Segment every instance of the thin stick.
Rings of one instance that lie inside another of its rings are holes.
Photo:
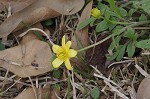
[[[43,33],[47,38],[49,41],[51,45],[55,45],[54,44],[49,37],[46,32],[41,29],[37,28],[31,28],[29,29],[23,33],[18,36],[18,37],[22,37],[28,33],[30,31],[39,31]]]
[[[76,95],[76,91],[74,79],[74,70],[72,70],[72,80],[73,92],[73,99],[77,99]]]
[[[19,81],[22,79],[20,77],[16,82],[9,87],[4,91],[0,93],[0,95],[4,94],[6,92],[11,88]]]
[[[36,90],[34,85],[30,76],[28,77],[31,83],[35,97],[35,99],[38,99]]]

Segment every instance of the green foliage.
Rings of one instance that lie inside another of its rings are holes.
[[[110,8],[106,5],[104,3],[103,5],[100,1],[97,6],[101,11],[103,14],[105,11],[106,10],[110,10]]]
[[[60,84],[54,84],[53,83],[52,88],[60,90],[61,86]]]
[[[97,24],[96,28],[96,32],[101,32],[107,29],[108,29],[108,24],[106,20],[105,20],[101,21],[101,22]]]
[[[121,39],[121,37],[119,36],[118,36],[114,38],[113,36],[113,41],[110,45],[108,49],[109,52],[111,52],[118,46]]]
[[[115,60],[120,61],[123,57],[126,51],[128,55],[128,57],[132,57],[134,55],[135,49],[136,48],[135,45],[135,41],[136,41],[138,37],[137,33],[134,32],[136,31],[132,28],[130,26],[127,30],[127,31],[124,32],[123,35],[119,35],[115,37],[112,38],[113,41],[108,49],[108,52],[111,53],[107,55],[107,59],[110,60],[112,60],[117,59]],[[119,27],[116,27],[113,31],[114,34],[119,32],[120,29],[124,27],[121,26],[117,26]],[[121,38],[123,38],[125,39],[123,40],[128,39],[126,40],[130,42],[126,42],[125,43],[124,45],[120,45],[120,42]]]
[[[122,17],[127,16],[127,11],[123,8],[119,8],[119,11]]]
[[[95,20],[90,19],[92,18],[86,20],[80,24],[78,29],[81,29],[90,24],[92,24],[92,28],[94,28],[97,35],[104,33],[106,33],[103,31],[107,31],[110,33],[107,35],[112,35],[112,42],[109,47],[108,50],[108,54],[106,55],[108,60],[115,60],[119,61],[126,55],[129,57],[133,57],[135,52],[137,48],[143,48],[141,49],[148,48],[149,50],[150,46],[149,31],[148,31],[144,29],[135,29],[133,24],[136,24],[136,22],[142,22],[136,27],[141,26],[142,28],[141,23],[143,22],[150,21],[148,20],[149,18],[148,17],[150,13],[150,4],[149,0],[137,0],[131,1],[130,5],[128,7],[128,3],[126,6],[119,5],[119,6],[114,3],[118,2],[114,0],[107,0],[108,4],[104,4],[100,1],[98,2],[97,7],[98,8],[99,8],[101,12],[101,16],[99,18],[95,18]],[[140,15],[140,17],[135,17],[135,15]]]
[[[80,23],[78,27],[77,26],[77,30],[81,30],[82,29],[88,25],[92,22],[96,20],[96,18],[92,17],[88,19],[87,19]]]
[[[133,1],[134,8],[135,7],[139,9],[142,9],[149,14],[150,14],[150,8],[149,4],[150,6],[150,1],[148,0],[139,0],[141,1],[137,0],[135,1]]]
[[[46,20],[42,22],[44,26],[49,26],[53,24],[53,23],[52,19],[47,19],[49,20]]]
[[[3,45],[0,41],[0,51],[3,50],[5,50],[5,45]]]
[[[147,19],[147,18],[144,14],[140,14],[142,15],[139,17],[139,21],[146,21]]]
[[[129,56],[130,58],[133,57],[135,50],[135,43],[134,42],[130,42],[127,47],[128,58]]]
[[[124,45],[120,45],[117,49],[118,56],[117,54],[116,60],[119,61],[123,58],[125,51],[126,46]]]
[[[132,17],[132,16],[137,10],[133,8],[129,10],[127,14],[128,17]]]
[[[147,40],[143,40],[136,42],[135,46],[136,44],[136,47],[141,48],[146,48],[150,49],[150,39],[145,39]]]
[[[53,70],[52,76],[55,78],[59,78],[58,79],[61,77],[62,71],[59,69],[55,69],[57,70]]]
[[[93,99],[99,99],[100,93],[100,91],[98,87],[97,86],[95,87],[91,90],[91,95]]]
[[[118,8],[115,4],[115,1],[113,0],[107,0],[110,5],[110,9],[114,11],[117,15],[117,17],[121,18],[121,16],[120,12]]]
[[[135,32],[136,31],[132,28],[130,26],[124,34],[124,37],[127,37],[129,39],[136,40],[138,36]]]
[[[124,52],[125,54],[126,45],[120,45],[116,48],[116,52],[111,55],[107,55],[107,59],[110,60],[114,60],[116,58],[117,61],[119,61],[123,58]]]

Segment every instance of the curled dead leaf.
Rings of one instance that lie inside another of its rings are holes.
[[[62,14],[66,15],[70,15],[75,13],[79,11],[83,6],[84,4],[84,0],[36,0],[36,2],[34,2],[30,5],[16,13],[11,16],[0,25],[0,38],[7,37],[13,30],[13,32],[18,30],[24,27],[24,24],[23,26],[22,22],[31,25],[36,23],[40,21],[47,20],[45,19],[56,17]]]
[[[14,14],[14,15],[11,16],[0,25],[0,38],[7,37],[12,31],[14,32],[25,27],[24,24],[24,23],[30,25],[28,24],[32,25],[36,23],[37,22],[50,18],[55,17],[61,14],[57,13],[59,12],[54,12],[54,10],[45,8],[43,7],[44,8],[39,8],[35,10],[32,11],[32,9],[28,9],[28,11],[19,12]],[[51,15],[51,16],[48,15],[52,14]]]
[[[10,48],[3,51],[0,51],[0,67],[2,67],[12,72],[20,77],[25,77],[34,76],[38,75],[43,74],[52,70],[53,69],[50,63],[51,63],[51,61],[52,53],[50,48],[48,44],[42,41],[37,40],[33,40],[24,44],[16,46],[17,47]]]
[[[140,84],[137,92],[136,99],[150,99],[150,92],[149,94],[150,88],[150,76],[149,76],[145,78],[144,78]]]
[[[78,31],[76,31],[76,36],[75,34],[72,38],[73,45],[72,43],[72,48],[77,49],[79,49],[80,48],[77,42],[77,39],[78,39],[83,46],[84,47],[88,46],[90,43],[89,44],[90,40],[89,42],[88,31],[89,27],[87,27]],[[93,1],[91,1],[91,3],[90,1],[88,5],[87,3],[87,5],[84,9],[82,13],[80,19],[79,17],[79,21],[78,25],[83,21],[89,18],[90,18],[91,14],[91,12]],[[77,38],[76,37],[77,35]]]

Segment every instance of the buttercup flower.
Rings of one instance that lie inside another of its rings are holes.
[[[70,49],[71,43],[71,41],[67,41],[69,42],[65,43],[65,34],[62,39],[62,46],[59,46],[54,44],[52,47],[53,52],[56,53],[57,58],[52,62],[53,67],[56,68],[57,68],[64,62],[66,67],[68,70],[72,70],[72,67],[70,63],[69,59],[76,56],[77,55],[77,51],[76,51],[72,49]]]
[[[91,11],[93,17],[97,18],[101,15],[101,11],[97,8],[93,8]]]

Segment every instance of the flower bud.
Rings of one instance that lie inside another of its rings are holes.
[[[97,18],[101,15],[101,11],[97,8],[93,8],[91,11],[93,17]]]

